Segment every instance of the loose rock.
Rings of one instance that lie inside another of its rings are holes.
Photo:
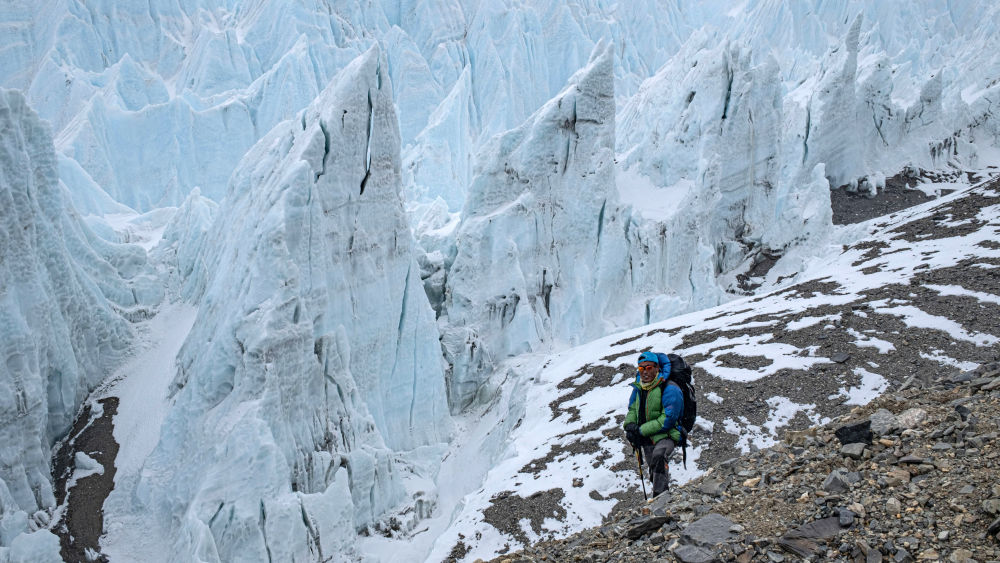
[[[879,436],[885,436],[899,429],[899,423],[896,416],[889,410],[882,408],[876,411],[870,418],[870,427],[874,435]]]

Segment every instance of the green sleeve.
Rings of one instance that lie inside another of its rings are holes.
[[[628,411],[626,415],[623,427],[631,423],[636,423],[638,419],[637,413],[639,400],[632,400],[628,407]]]

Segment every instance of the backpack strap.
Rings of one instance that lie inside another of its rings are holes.
[[[680,418],[678,418],[677,425],[674,427],[678,429],[680,436],[680,443],[678,444],[682,450],[682,462],[685,469],[686,467],[687,431],[680,422]],[[660,384],[661,394],[665,392],[666,385],[673,385],[681,392],[682,402],[684,394],[682,389],[678,383],[669,379],[664,381]]]

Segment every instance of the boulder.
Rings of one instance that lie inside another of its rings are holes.
[[[908,409],[899,415],[897,418],[900,428],[905,429],[913,429],[923,424],[927,417],[927,411],[921,408],[915,408],[917,407]]]
[[[716,513],[711,513],[685,527],[681,537],[687,542],[699,546],[715,546],[731,540],[734,535],[731,530],[735,523],[723,516]]]
[[[635,540],[653,531],[660,529],[670,518],[666,516],[652,516],[648,517],[643,517],[634,519],[629,522],[629,528],[625,535],[630,539]]]
[[[950,381],[953,383],[963,383],[971,381],[975,379],[977,375],[972,371],[965,371],[957,374],[951,377]]]
[[[872,440],[871,421],[865,421],[860,423],[843,426],[836,430],[835,434],[842,445],[854,443],[860,443],[871,444]]]
[[[785,549],[804,558],[808,558],[817,555],[822,549],[819,541],[824,541],[835,536],[845,529],[841,526],[839,517],[829,517],[812,521],[786,533],[778,540],[778,544]]]
[[[850,489],[851,485],[860,481],[860,474],[856,472],[850,472],[844,468],[837,468],[831,472],[825,480],[821,487],[825,491],[831,493],[836,493],[845,492]]]
[[[842,528],[850,527],[854,525],[856,514],[850,510],[845,508],[839,508],[838,511],[838,515],[839,523]]]
[[[850,443],[843,446],[841,450],[841,455],[854,459],[861,459],[867,446],[865,443],[856,442],[858,443]]]
[[[885,477],[886,484],[891,487],[899,486],[910,482],[911,478],[910,472],[903,469],[893,469],[888,472]]]
[[[699,490],[704,493],[713,496],[721,496],[726,488],[726,481],[715,477],[708,477],[703,480],[699,486]]]
[[[875,436],[882,436],[890,434],[899,429],[899,422],[896,416],[890,411],[880,407],[870,418],[871,430]]]
[[[842,352],[835,354],[831,357],[831,361],[841,364],[847,362],[851,357],[849,354]]]
[[[1000,518],[996,518],[988,527],[987,530],[987,535],[993,535],[995,538],[1000,539]]]
[[[678,560],[684,563],[710,563],[717,560],[717,556],[715,552],[702,547],[684,544],[679,544],[673,549],[673,553]]]

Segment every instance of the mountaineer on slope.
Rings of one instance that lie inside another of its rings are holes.
[[[669,489],[669,476],[667,460],[677,445],[681,445],[685,450],[686,464],[686,437],[692,427],[696,414],[696,404],[691,383],[691,369],[680,356],[663,354],[646,351],[639,354],[637,376],[631,384],[632,390],[624,423],[626,438],[636,451],[640,466],[640,476],[643,453],[650,469],[654,497]]]

